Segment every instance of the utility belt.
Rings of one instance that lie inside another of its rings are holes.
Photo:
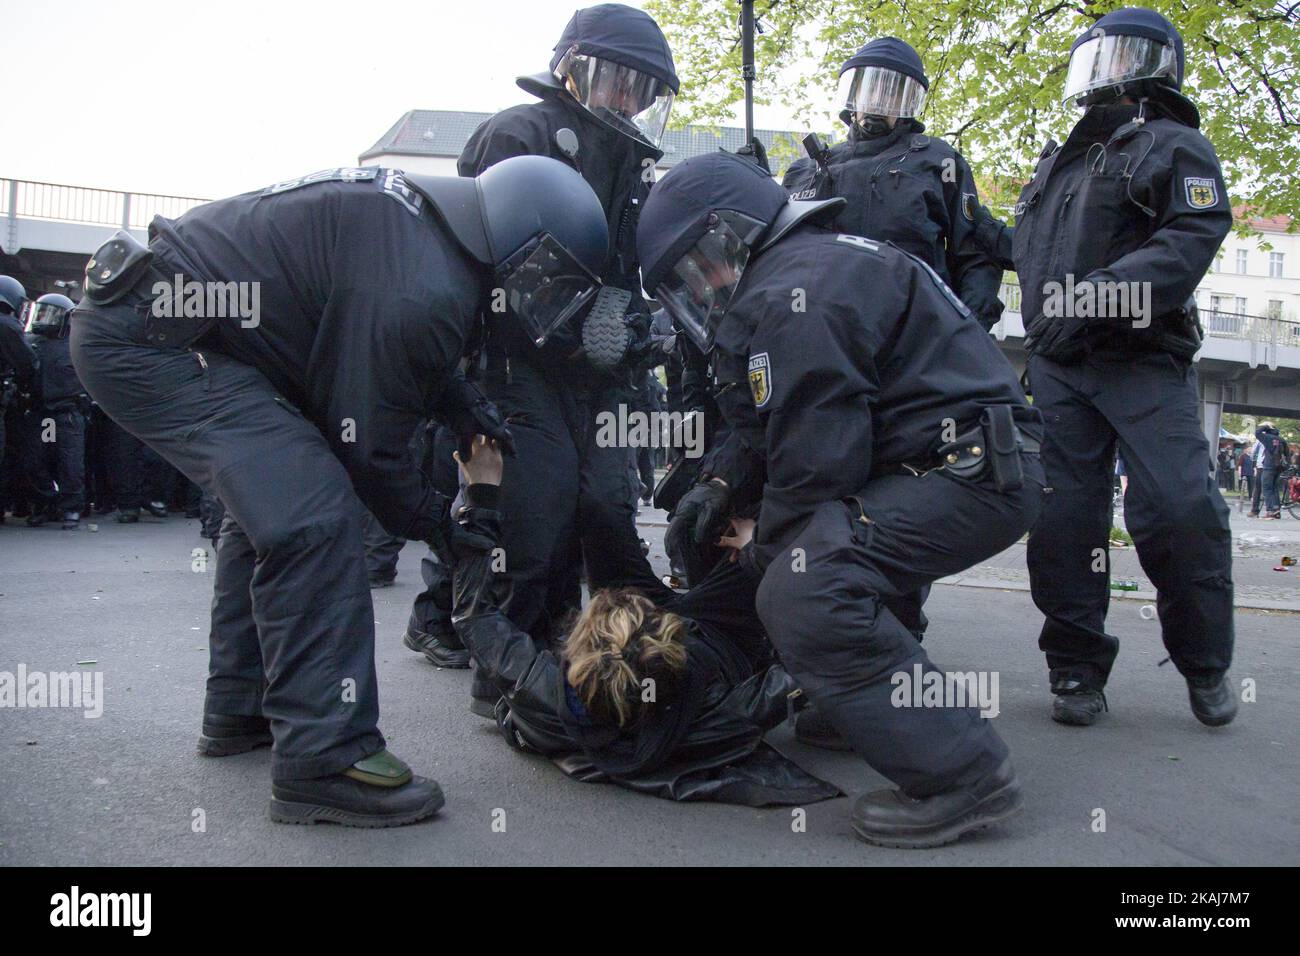
[[[955,440],[940,446],[931,460],[916,464],[905,463],[895,466],[893,473],[921,477],[935,471],[941,471],[965,480],[991,479],[999,492],[1015,491],[1023,487],[1022,453],[1038,454],[1041,449],[1039,441],[1024,434],[1015,421],[1040,421],[1038,413],[1029,407],[1002,405],[985,408],[978,423],[959,434]]]
[[[185,288],[191,281],[206,282],[201,277],[184,274],[182,270],[170,267],[126,230],[120,230],[92,255],[86,266],[85,297],[96,306],[121,305],[131,307],[144,314],[146,343],[162,348],[185,348],[202,338],[215,324],[216,316],[206,315],[206,308],[199,308],[200,315],[185,315]],[[169,299],[166,309],[155,306],[165,296]],[[166,287],[166,292],[155,291],[160,284]]]

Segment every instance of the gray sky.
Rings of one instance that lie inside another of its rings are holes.
[[[587,4],[573,0],[384,0],[374,3],[286,0],[169,0],[0,0],[0,78],[4,88],[0,98],[0,176],[76,185],[216,198],[326,167],[353,163],[407,110],[418,108],[493,111],[530,98],[514,85],[514,77],[546,68],[552,47],[574,9]],[[759,109],[758,125],[785,125],[780,113]]]

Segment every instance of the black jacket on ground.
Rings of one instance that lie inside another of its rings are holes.
[[[848,139],[831,148],[826,169],[805,157],[787,169],[782,183],[796,199],[827,199],[839,196],[847,200],[832,222],[836,231],[893,243],[926,262],[958,295],[986,330],[999,320],[1003,308],[998,296],[1003,272],[976,238],[978,191],[968,163],[945,140],[926,135],[922,123],[903,119],[883,136],[867,137],[855,124]]]
[[[455,609],[453,619],[457,634],[471,651],[480,669],[504,696],[496,711],[499,728],[512,747],[549,756],[568,776],[586,782],[611,781],[629,789],[679,801],[709,800],[754,806],[803,804],[840,796],[839,789],[807,773],[762,741],[763,734],[789,715],[796,686],[782,666],[771,662],[770,647],[754,610],[755,581],[737,565],[726,565],[694,590],[670,599],[663,607],[689,620],[688,660],[679,694],[670,702],[660,702],[640,724],[627,728],[597,723],[574,712],[572,692],[565,681],[563,662],[549,650],[539,651],[529,635],[515,626],[501,609],[502,596],[491,565],[499,534],[499,513],[472,506],[460,514],[460,531],[452,543],[458,557],[454,580]]]
[[[359,496],[390,534],[429,541],[440,509],[438,495],[421,473],[408,445],[419,422],[440,415],[439,397],[454,372],[477,317],[490,277],[464,252],[427,202],[404,184],[398,171],[369,168],[295,180],[198,207],[176,221],[156,218],[149,232],[158,270],[200,280],[259,283],[261,313],[254,328],[238,316],[221,319],[203,342],[257,369],[319,428],[347,469]]]
[[[927,266],[893,246],[803,225],[751,261],[718,331],[714,360],[736,399],[721,407],[737,438],[767,465],[755,545],[760,565],[765,567],[779,543],[821,503],[854,496],[873,478],[907,464],[924,468],[937,464],[937,448],[978,423],[985,406],[1020,406],[1020,427],[1030,438],[1041,439],[1041,424],[1031,410],[1013,370],[994,341]],[[807,289],[805,311],[791,309],[791,288]]]
[[[1079,120],[1063,145],[1046,151],[1016,204],[1013,255],[1020,281],[1028,347],[1037,354],[1062,362],[1077,361],[1090,350],[1164,350],[1189,359],[1201,344],[1195,326],[1193,294],[1232,224],[1232,212],[1215,150],[1197,128],[1196,111],[1172,110],[1150,101],[1139,118],[1139,107],[1115,103],[1094,106]],[[1081,333],[1044,350],[1042,343],[1051,339],[1052,325],[1063,320],[1044,316],[1047,283],[1063,283],[1068,274],[1077,283],[1150,283],[1150,322],[1138,328],[1130,315],[1091,319]]]

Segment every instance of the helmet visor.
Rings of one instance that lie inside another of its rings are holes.
[[[876,115],[894,118],[910,118],[919,115],[924,105],[927,91],[916,79],[896,71],[874,66],[863,66],[843,73],[840,78],[838,102],[852,114]]]
[[[1063,102],[1075,100],[1098,89],[1143,79],[1168,78],[1174,82],[1178,81],[1175,49],[1171,46],[1145,37],[1115,34],[1094,37],[1079,45],[1072,53],[1064,86]]]
[[[70,310],[52,303],[43,303],[36,301],[28,301],[25,306],[23,318],[24,330],[27,332],[52,337],[64,337],[67,333]]]
[[[678,261],[654,292],[655,297],[674,320],[678,328],[690,337],[703,353],[708,354],[712,349],[717,328],[735,292],[750,256],[750,247],[743,236],[754,221],[738,215],[721,213],[704,234]]]
[[[549,336],[571,319],[597,292],[601,282],[547,232],[528,245],[503,266],[506,305],[538,347],[542,346]]]
[[[657,147],[661,141],[666,127],[674,96],[668,84],[649,74],[606,59],[570,52],[557,65],[555,73],[572,95],[589,111],[603,121],[628,135],[642,139]]]

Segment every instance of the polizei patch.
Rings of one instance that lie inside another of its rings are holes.
[[[1192,208],[1203,209],[1215,206],[1218,202],[1217,185],[1213,178],[1193,177],[1186,177],[1184,181],[1187,201]]]
[[[748,377],[752,396],[756,407],[764,407],[771,397],[771,372],[769,354],[765,352],[750,357],[748,364]]]

